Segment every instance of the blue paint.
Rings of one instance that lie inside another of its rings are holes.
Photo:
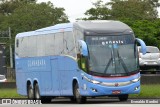
[[[147,51],[146,46],[146,45],[143,40],[142,40],[138,38],[136,38],[136,42],[137,40],[139,44],[140,42],[141,48],[141,52],[144,54],[142,55],[146,54]]]
[[[115,87],[106,86],[90,82],[85,79],[84,80],[84,76],[92,80],[109,83],[124,82],[133,80],[140,77],[140,73],[135,74],[131,76],[126,76],[123,78],[111,78],[105,77],[105,78],[93,76],[89,74],[88,74],[79,68],[76,58],[74,60],[71,56],[67,55],[53,55],[34,57],[20,57],[16,55],[15,56],[16,78],[17,90],[19,94],[23,95],[27,95],[27,88],[26,90],[27,81],[30,81],[33,88],[34,81],[38,81],[37,82],[39,86],[41,96],[73,96],[73,80],[76,80],[80,88],[80,91],[81,95],[86,96],[91,96],[112,95],[112,91],[115,90],[120,90],[123,92],[120,94],[128,94],[139,93],[140,89],[140,88],[135,91],[135,87],[140,86],[140,81],[133,83],[130,84],[130,85]],[[64,33],[65,32],[69,31],[73,31],[73,27],[74,28],[72,23],[68,23],[63,24],[60,24],[53,26],[41,29],[34,31],[22,33],[17,34],[16,38],[20,38],[30,36],[38,36],[44,34],[55,33],[59,33],[62,29]],[[81,54],[85,56],[88,56],[88,50],[87,45],[84,40],[79,40],[79,44],[80,43],[82,47]],[[145,47],[145,44],[139,39],[135,39],[140,42],[143,47]],[[114,44],[113,46],[114,48],[118,48],[118,44]],[[98,92],[93,92],[92,88],[94,88],[98,90]],[[145,48],[143,48],[143,52],[145,53]],[[112,48],[112,45],[109,45],[110,48]]]

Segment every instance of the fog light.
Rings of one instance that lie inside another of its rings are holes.
[[[92,88],[90,89],[94,92],[98,92],[97,89]]]
[[[139,89],[139,86],[136,86],[138,87],[135,87],[134,91],[135,89],[135,91]]]

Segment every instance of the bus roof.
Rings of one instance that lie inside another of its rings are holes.
[[[58,32],[67,31],[71,31],[72,29],[73,24],[71,23],[65,23],[61,24],[57,24],[53,26],[48,27],[39,29],[34,31],[25,32],[19,33],[16,35],[16,38],[21,37],[30,36],[44,34],[54,33]]]
[[[95,20],[91,21],[79,21],[74,23],[74,25],[78,27],[84,31],[92,31],[98,33],[108,33],[106,34],[111,33],[121,33],[126,31],[130,31],[133,32],[131,28],[127,25],[124,23],[119,21],[109,20]]]
[[[73,26],[77,26],[79,28],[83,31],[87,30],[96,32],[97,33],[121,33],[126,31],[127,30],[132,31],[132,29],[127,25],[119,21],[107,20],[94,20],[92,21],[79,21],[72,23],[65,23],[59,24],[52,26],[40,29],[33,31],[26,32],[20,33],[16,35],[16,38],[21,37],[35,35],[46,34],[59,32],[66,31],[72,31]]]

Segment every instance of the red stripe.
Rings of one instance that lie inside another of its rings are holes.
[[[139,74],[137,73],[135,74],[133,74],[129,76],[121,76],[115,77],[117,76],[112,77],[108,77],[100,76],[94,76],[92,77],[101,78],[113,79],[122,78],[126,78]]]

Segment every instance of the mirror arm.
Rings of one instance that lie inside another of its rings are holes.
[[[145,42],[142,40],[138,38],[136,38],[136,40],[141,46],[141,50],[144,56],[145,53],[146,54],[147,51]]]

